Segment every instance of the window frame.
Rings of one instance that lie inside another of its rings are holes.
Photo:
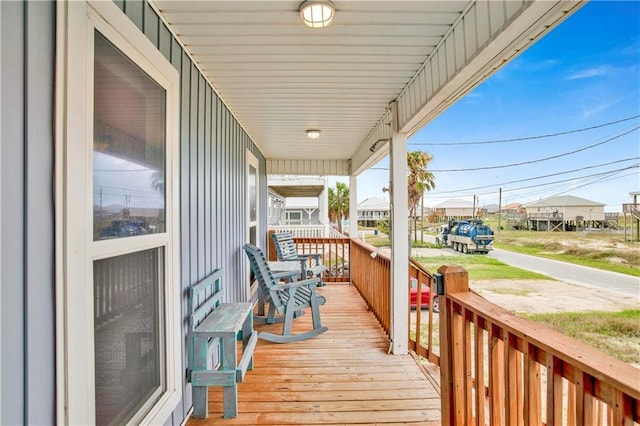
[[[177,71],[114,2],[89,1],[85,2],[56,2],[56,9],[56,145],[56,170],[55,181],[56,205],[56,346],[57,360],[56,367],[57,423],[95,424],[95,386],[93,320],[93,261],[146,249],[164,247],[164,305],[163,330],[165,369],[165,390],[145,415],[134,417],[131,421],[146,424],[165,423],[182,398],[181,319],[181,296],[179,274],[179,75]],[[165,201],[166,232],[113,240],[93,241],[93,60],[93,43],[95,30],[100,33],[166,90]]]
[[[247,225],[245,242],[250,243],[251,228],[255,226],[256,238],[256,245],[260,245],[260,226],[259,222],[260,216],[260,177],[259,162],[256,156],[248,149],[246,151],[246,182],[245,186],[246,198],[246,221]],[[254,222],[251,219],[251,203],[249,187],[250,188],[251,173],[250,172],[251,168],[255,168],[255,205],[256,209]],[[247,259],[246,263],[247,267],[247,289],[246,289],[248,297],[251,298],[256,292],[258,286],[251,283],[251,268]]]

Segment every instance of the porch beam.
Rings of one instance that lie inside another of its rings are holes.
[[[349,236],[353,238],[357,237],[358,228],[357,217],[358,219],[357,210],[357,176],[353,175],[349,175],[349,225]]]
[[[347,176],[351,174],[351,160],[333,160],[311,159],[282,159],[268,158],[266,161],[266,175],[298,175]]]
[[[408,224],[407,157],[407,135],[394,131],[392,135],[390,153],[391,209],[391,332],[392,345],[391,349],[393,354],[408,354],[409,312],[409,304],[408,269],[409,265]],[[392,108],[392,117],[397,117],[394,102]],[[391,127],[397,129],[395,118]]]

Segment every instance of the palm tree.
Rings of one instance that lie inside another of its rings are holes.
[[[432,173],[427,171],[427,165],[433,158],[428,152],[416,151],[407,152],[408,177],[408,203],[409,211],[414,220],[414,239],[417,239],[416,222],[418,203],[422,197],[425,191],[429,191],[435,188],[435,179]]]
[[[349,218],[349,187],[344,183],[340,182],[336,182],[336,188],[328,188],[328,209],[329,219],[333,222],[337,222],[339,231],[343,234],[342,223],[344,218]]]

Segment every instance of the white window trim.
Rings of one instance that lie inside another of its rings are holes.
[[[57,424],[95,424],[95,397],[93,343],[93,299],[91,281],[93,260],[122,252],[122,243],[117,247],[110,242],[93,243],[91,206],[92,194],[92,148],[93,131],[92,120],[93,44],[94,30],[97,29],[167,90],[167,164],[166,209],[167,231],[165,235],[152,235],[134,238],[124,243],[127,251],[165,245],[164,309],[165,375],[165,391],[144,418],[135,420],[144,424],[164,423],[178,404],[182,396],[181,328],[180,309],[181,295],[179,275],[179,144],[179,76],[177,71],[114,3],[91,0],[87,2],[57,2],[56,71],[56,172],[55,180],[56,206],[56,282]]]
[[[246,234],[246,242],[249,242],[250,228],[255,226],[256,230],[256,245],[260,245],[259,241],[260,237],[260,229],[259,225],[260,213],[260,207],[259,166],[258,158],[248,149],[246,151],[246,186],[245,190],[246,194],[246,221],[247,225]],[[250,194],[249,190],[250,172],[250,167],[254,167],[256,171],[256,191],[255,195],[256,199],[256,221],[250,221]],[[251,270],[248,259],[246,263],[247,267],[247,291],[248,298],[251,298],[257,290],[257,285],[253,286],[251,282],[250,283]]]

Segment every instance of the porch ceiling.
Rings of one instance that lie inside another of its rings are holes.
[[[281,195],[283,197],[319,197],[324,190],[324,185],[300,185],[296,186],[290,185],[269,185],[269,188]]]
[[[302,160],[333,160],[333,170],[345,170],[335,167],[335,160],[348,161],[354,172],[386,155],[387,145],[383,144],[373,154],[369,149],[375,141],[390,136],[388,108],[391,101],[398,100],[400,130],[411,134],[538,38],[577,7],[581,2],[540,1],[535,4],[516,0],[477,3],[473,1],[335,1],[336,15],[331,25],[323,29],[310,29],[302,23],[298,10],[301,0],[266,1],[194,1],[152,0],[154,6],[242,125],[269,160],[281,160],[274,173],[291,171],[287,164]],[[321,129],[321,138],[312,141],[306,137],[305,129]],[[314,167],[310,174],[333,174],[325,167]],[[502,41],[497,35],[508,33]]]

